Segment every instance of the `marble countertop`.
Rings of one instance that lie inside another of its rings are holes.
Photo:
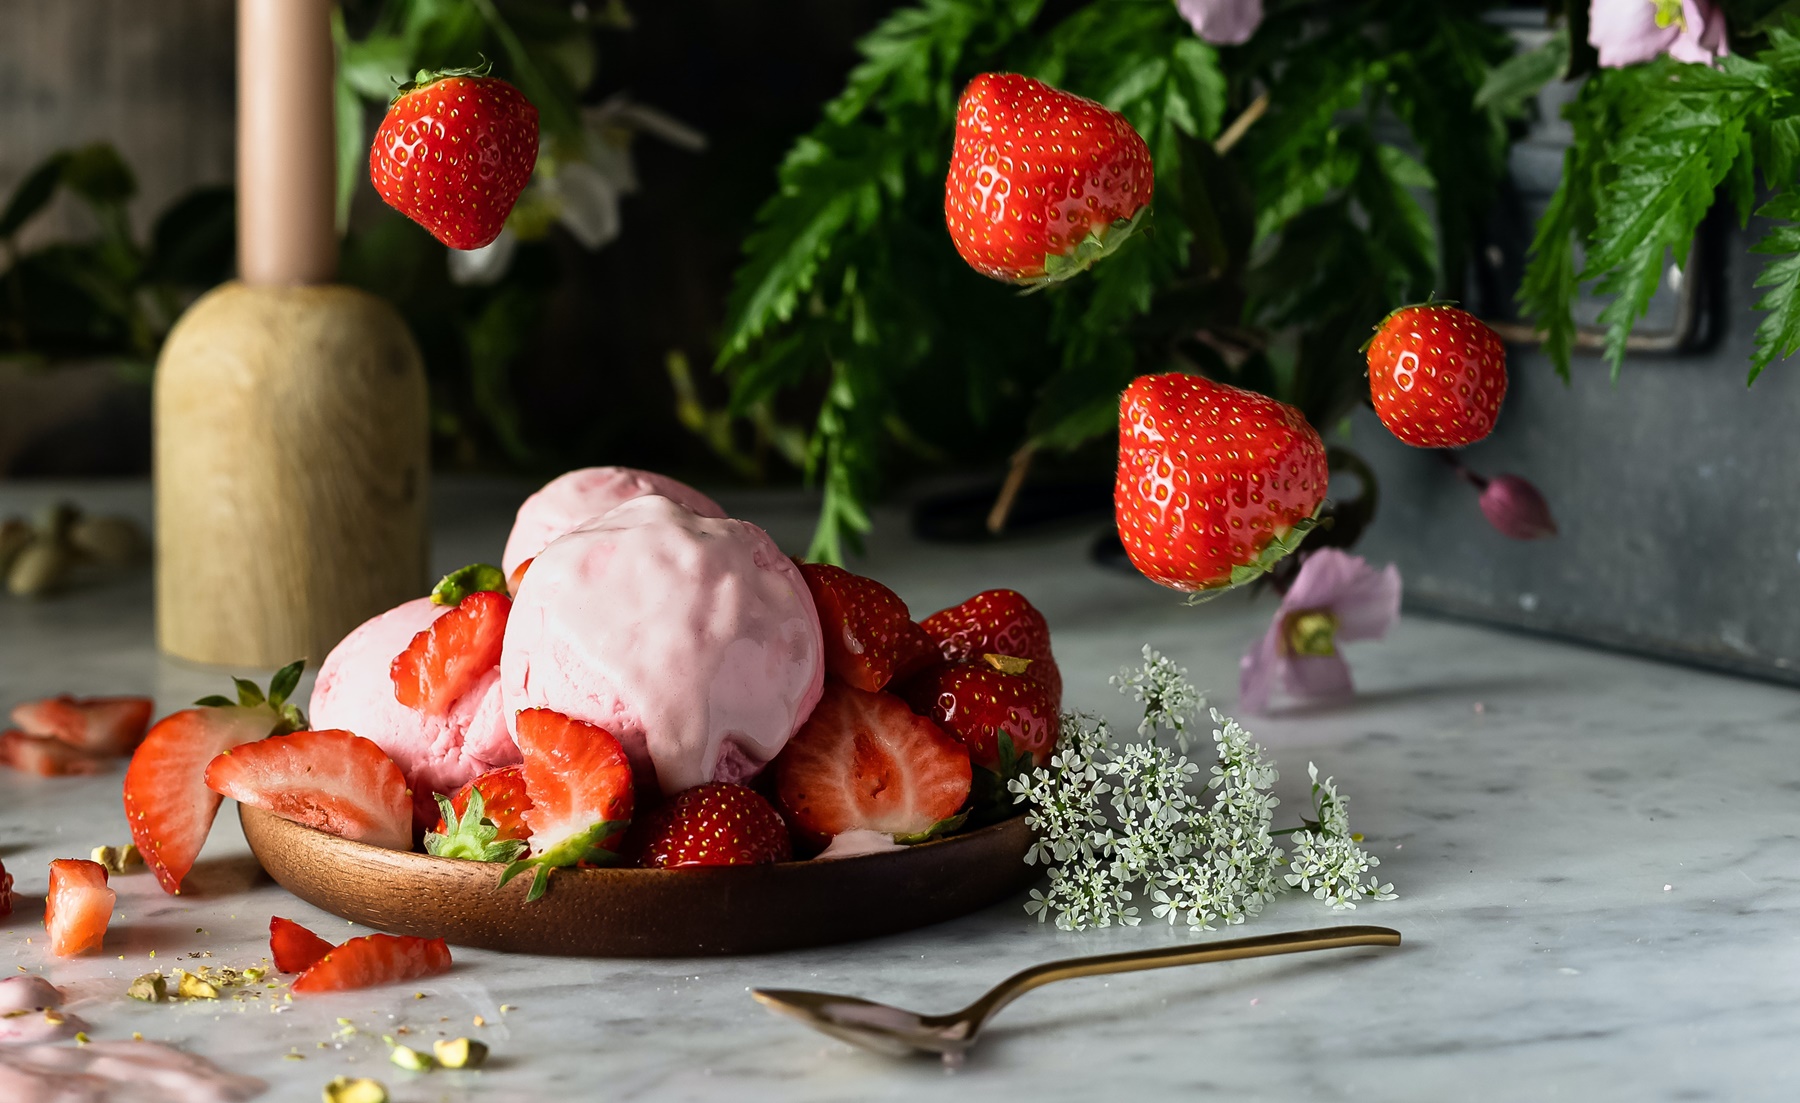
[[[118,797],[120,775],[39,781],[0,771],[0,854],[26,898],[0,929],[0,968],[39,973],[67,989],[97,1039],[143,1033],[270,1082],[266,1100],[313,1100],[333,1075],[376,1075],[401,1103],[414,1101],[976,1099],[1758,1100],[1794,1097],[1800,1083],[1791,1055],[1800,1030],[1800,692],[1461,624],[1409,616],[1388,640],[1350,648],[1360,694],[1351,706],[1243,719],[1280,765],[1288,808],[1298,804],[1309,759],[1337,777],[1399,900],[1335,914],[1307,897],[1284,897],[1245,927],[1198,937],[1155,921],[1136,928],[1065,934],[1027,917],[1017,899],[965,918],[889,939],[762,957],[660,961],[550,959],[457,949],[454,972],[424,983],[313,999],[142,1004],[122,996],[132,976],[206,952],[212,965],[247,965],[264,956],[269,915],[284,914],[335,938],[364,932],[299,901],[259,874],[227,809],[183,897],[164,897],[147,874],[114,878],[119,907],[102,954],[65,961],[48,956],[39,924],[47,861],[128,839]],[[900,514],[885,514],[863,570],[887,581],[917,610],[936,609],[993,584],[1016,587],[1041,605],[1052,624],[1070,707],[1129,715],[1105,679],[1149,642],[1188,667],[1228,713],[1235,702],[1236,658],[1264,627],[1273,605],[1229,598],[1195,610],[1147,583],[1088,563],[1089,532],[1071,531],[1006,545],[956,548],[913,542]],[[1390,924],[1405,933],[1404,947],[1221,964],[1055,984],[1008,1007],[962,1069],[872,1057],[764,1013],[746,995],[748,986],[807,987],[865,995],[928,1011],[958,1007],[1012,970],[1046,959],[1347,922]],[[160,659],[153,648],[149,574],[141,570],[38,605],[0,597],[0,706],[51,693],[154,693],[163,712],[218,688],[219,674]],[[445,568],[497,556],[519,485],[463,482],[441,490],[434,559]],[[495,1059],[482,1073],[407,1073],[389,1065],[379,1036],[403,1024],[425,1040],[442,1031],[486,1039]],[[142,486],[0,484],[0,515],[67,493],[92,510],[149,511]],[[767,526],[786,548],[803,547],[810,517],[796,497],[724,495],[728,507]]]

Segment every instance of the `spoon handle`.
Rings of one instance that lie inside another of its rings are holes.
[[[1075,978],[1356,946],[1399,946],[1401,933],[1388,927],[1350,925],[1288,932],[1193,945],[1068,959],[1036,965],[1007,978],[954,1018],[982,1023],[1019,995],[1048,983]]]

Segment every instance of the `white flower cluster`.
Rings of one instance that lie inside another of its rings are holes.
[[[1144,717],[1137,728],[1139,736],[1151,736],[1158,727],[1171,728],[1181,752],[1185,754],[1191,746],[1187,726],[1205,704],[1205,697],[1188,681],[1186,670],[1145,644],[1143,651],[1143,665],[1137,668],[1125,667],[1109,680],[1112,685],[1145,706]]]
[[[1240,724],[1210,709],[1217,760],[1202,791],[1194,791],[1201,767],[1187,758],[1188,726],[1205,703],[1182,669],[1146,645],[1142,668],[1122,671],[1112,684],[1146,707],[1138,743],[1115,744],[1104,719],[1074,713],[1063,718],[1059,749],[1049,765],[1008,782],[1037,838],[1026,860],[1048,866],[1049,890],[1033,890],[1026,910],[1067,930],[1140,923],[1137,899],[1152,901],[1151,914],[1199,930],[1243,922],[1288,886],[1298,887],[1337,908],[1354,907],[1355,899],[1394,899],[1393,887],[1360,880],[1378,860],[1362,851],[1348,829],[1344,798],[1311,767],[1316,820],[1295,833],[1295,854],[1288,860],[1269,829],[1278,800],[1269,793],[1278,775]],[[1178,746],[1171,747],[1157,739],[1158,730],[1167,730]]]

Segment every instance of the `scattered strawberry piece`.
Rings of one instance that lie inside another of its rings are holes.
[[[538,111],[512,84],[486,75],[486,67],[420,74],[416,81],[403,84],[375,134],[369,157],[370,177],[382,199],[453,249],[472,250],[493,243],[532,173],[539,147]]]
[[[276,916],[270,920],[270,941],[271,955],[278,970],[283,973],[302,973],[332,951],[333,945],[297,922]]]
[[[913,620],[904,601],[885,585],[835,566],[801,562],[800,569],[815,602],[823,631],[826,671],[860,690],[880,691],[893,680],[906,678],[937,658],[934,643]]]
[[[165,891],[176,895],[201,850],[222,798],[206,786],[204,778],[209,763],[221,752],[267,736],[282,720],[268,707],[210,706],[181,710],[155,723],[133,756],[123,784],[124,807],[133,842]]]
[[[13,877],[5,868],[4,863],[0,861],[0,918],[5,918],[11,915],[13,906],[12,888],[13,884]]]
[[[976,76],[965,89],[958,105],[953,153],[945,188],[945,220],[956,251],[977,271],[992,278],[1019,283],[1038,284],[1069,278],[1114,250],[1131,233],[1153,194],[1153,167],[1147,144],[1123,116],[1094,102],[1014,73],[986,73]]]
[[[47,735],[32,735],[16,730],[0,731],[0,763],[24,773],[45,777],[92,775],[104,771],[109,766],[106,759]]]
[[[929,835],[954,818],[971,792],[970,752],[930,720],[913,713],[900,698],[884,692],[869,693],[827,678],[823,696],[811,717],[774,760],[776,800],[786,821],[807,842],[822,846],[837,834],[857,828],[892,834],[904,841]]]
[[[412,837],[411,797],[399,767],[375,743],[346,731],[303,731],[238,746],[218,754],[204,770],[205,785],[213,791],[321,831],[388,849],[410,850]]]
[[[467,810],[471,792],[479,787],[484,804],[483,815],[497,827],[499,839],[529,840],[531,832],[524,815],[533,805],[526,786],[523,764],[516,764],[487,772],[465,784],[449,801],[456,815],[460,816]],[[441,816],[433,831],[444,834],[450,825]]]
[[[766,798],[745,786],[714,782],[681,791],[652,813],[643,836],[639,865],[654,868],[761,864],[790,860],[793,849],[786,824]]]
[[[633,778],[623,747],[609,731],[540,707],[517,713],[517,738],[531,807],[524,812],[534,856],[511,863],[503,875],[501,885],[528,868],[536,871],[526,900],[538,899],[545,891],[550,870],[583,862],[606,863],[616,859],[614,852],[633,816],[635,798]]]
[[[17,705],[10,713],[14,722],[28,735],[52,736],[71,746],[100,755],[127,756],[144,738],[154,708],[152,698],[135,696],[76,698],[67,694]]]
[[[1022,674],[1005,673],[984,662],[941,666],[914,679],[906,688],[906,699],[913,708],[951,733],[967,748],[973,764],[1007,778],[1032,765],[1047,766],[1060,731],[1060,718],[1048,688]]]
[[[445,939],[373,934],[351,939],[327,951],[320,959],[302,972],[289,986],[293,993],[310,993],[359,989],[442,974],[450,969],[452,961]]]
[[[82,859],[55,859],[50,864],[49,887],[46,897],[44,923],[49,934],[52,954],[65,957],[77,955],[101,945],[114,908],[116,893],[107,887],[108,873],[98,862]]]
[[[1383,319],[1365,350],[1373,405],[1383,424],[1401,441],[1422,448],[1457,448],[1479,441],[1492,433],[1508,386],[1505,347],[1499,335],[1469,312],[1451,306],[1427,304],[1400,308]]]
[[[488,591],[472,592],[414,636],[407,649],[394,659],[390,671],[398,701],[405,705],[432,715],[442,715],[484,675],[498,664],[511,600],[506,595]]]
[[[920,623],[923,630],[935,640],[944,660],[953,663],[977,662],[983,654],[995,654],[1031,660],[1024,675],[1045,686],[1050,692],[1053,711],[1060,708],[1062,689],[1061,673],[1052,654],[1050,632],[1044,616],[1022,595],[1010,589],[986,590],[955,606],[936,612]]]
[[[1323,441],[1298,410],[1269,397],[1190,374],[1168,373],[1137,378],[1125,391],[1121,404],[1115,510],[1120,539],[1133,565],[1152,581],[1182,591],[1222,589],[1255,579],[1300,544],[1324,498],[1329,478]]]

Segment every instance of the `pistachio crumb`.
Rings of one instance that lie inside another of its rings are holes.
[[[509,1012],[517,1009],[517,1005],[505,1004],[500,1004],[500,1011],[503,1013]]]
[[[202,998],[215,1000],[219,998],[219,989],[213,984],[199,975],[177,968],[176,973],[178,979],[177,990],[178,997],[190,999]]]
[[[429,1071],[435,1063],[432,1057],[404,1045],[395,1045],[390,1054],[391,1063],[401,1068],[416,1072]]]
[[[422,992],[415,992],[414,997],[412,997],[416,1000],[421,1000],[427,998],[426,993]]]
[[[290,1052],[282,1056],[286,1060],[305,1060],[304,1055],[297,1052]]]
[[[486,1025],[486,1021],[484,1017],[480,1015],[476,1015],[473,1019],[473,1025],[477,1027],[482,1027]]]
[[[85,1032],[79,1031],[74,1035],[74,1039],[77,1044],[84,1046],[88,1044],[90,1040],[88,1035]]]
[[[472,1069],[482,1067],[489,1053],[488,1047],[480,1041],[462,1037],[454,1039],[441,1039],[434,1042],[433,1047],[438,1063],[449,1069]]]
[[[148,1002],[158,1002],[167,999],[167,981],[159,971],[142,975],[134,979],[128,987],[127,994],[132,998]]]
[[[323,1103],[388,1103],[390,1097],[385,1086],[379,1082],[368,1078],[354,1078],[338,1076],[328,1083],[323,1090]]]
[[[144,1039],[142,1032],[133,1032],[132,1037],[133,1041],[143,1041]]]

